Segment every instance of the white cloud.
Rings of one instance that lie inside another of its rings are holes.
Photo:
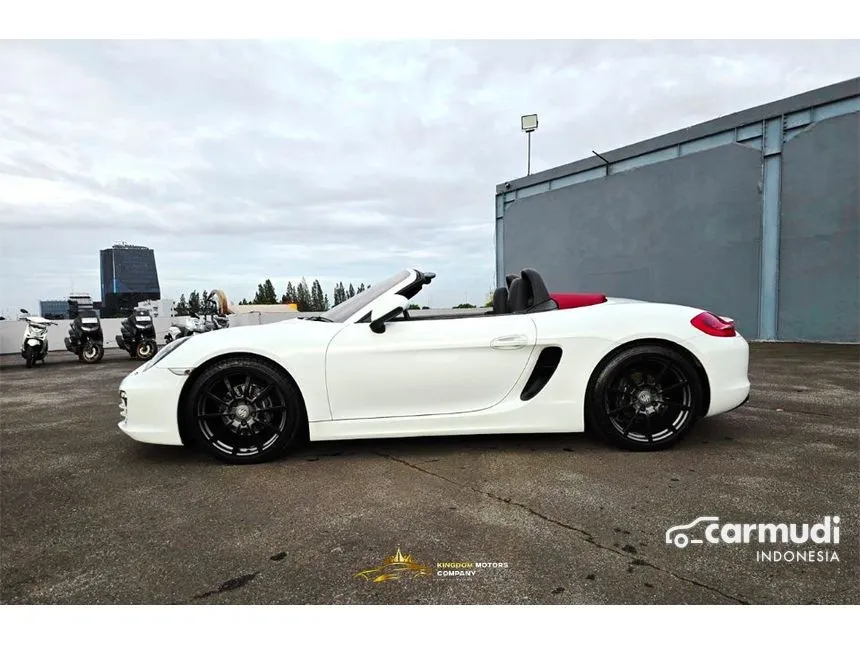
[[[542,128],[533,136],[533,170],[544,169],[724,114],[851,77],[860,58],[859,42],[581,41],[286,42],[250,41],[67,41],[15,42],[0,42],[0,309],[35,307],[38,298],[65,297],[71,286],[98,294],[98,251],[121,239],[155,248],[164,295],[219,286],[238,299],[252,296],[258,283],[269,277],[282,292],[287,279],[319,277],[329,293],[335,281],[375,282],[403,266],[419,266],[440,275],[430,289],[434,305],[483,300],[493,285],[493,186],[525,173],[525,141],[519,130],[519,115],[537,111]]]

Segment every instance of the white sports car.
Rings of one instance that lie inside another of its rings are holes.
[[[592,427],[608,440],[629,449],[651,450],[667,447],[682,438],[699,418],[727,412],[745,403],[749,394],[747,341],[735,331],[734,321],[691,307],[609,298],[602,294],[550,294],[537,271],[527,268],[495,292],[492,311],[479,314],[466,310],[456,315],[410,315],[408,304],[436,275],[405,269],[320,315],[255,326],[234,327],[176,340],[126,377],[120,385],[121,431],[141,442],[172,445],[197,443],[217,458],[234,463],[259,462],[282,454],[303,438],[311,441],[440,435],[576,432]]]

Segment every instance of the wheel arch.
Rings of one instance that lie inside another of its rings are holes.
[[[299,398],[300,403],[307,419],[307,408],[301,388],[290,372],[281,364],[267,356],[252,352],[242,351],[221,354],[211,357],[193,369],[188,375],[180,393],[176,412],[180,438],[184,446],[190,445],[193,439],[189,435],[189,430],[183,422],[183,411],[187,401],[187,397],[192,385],[201,374],[212,365],[228,359],[250,359],[257,360],[266,364],[289,380],[294,386]],[[303,431],[306,435],[308,431],[306,422]]]
[[[612,349],[599,361],[590,374],[586,387],[585,405],[586,418],[588,418],[588,408],[590,404],[591,394],[594,384],[603,368],[616,356],[622,352],[633,347],[651,345],[661,346],[675,351],[689,361],[699,379],[702,389],[702,401],[698,413],[700,417],[706,415],[710,405],[710,385],[707,373],[700,361],[689,349],[673,341],[663,338],[638,338],[624,343]]]

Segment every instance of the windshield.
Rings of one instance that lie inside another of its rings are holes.
[[[403,270],[366,290],[341,303],[324,313],[324,318],[332,322],[342,323],[383,294],[390,290],[408,278],[411,273],[407,270]]]

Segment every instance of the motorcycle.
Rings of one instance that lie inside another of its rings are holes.
[[[184,322],[171,325],[164,338],[166,345],[180,338],[225,328],[229,326],[229,317],[222,312],[223,307],[215,302],[216,292],[212,293],[204,303],[204,314],[202,319],[197,313],[187,316]]]
[[[24,315],[19,318],[27,321],[27,326],[24,332],[22,343],[21,356],[25,359],[27,368],[31,368],[38,360],[44,364],[46,356],[48,352],[48,343],[47,332],[50,325],[58,324],[40,316],[30,315],[26,309],[20,309],[20,313]]]
[[[205,322],[199,318],[198,314],[193,314],[186,317],[185,321],[171,325],[164,337],[165,343],[168,344],[180,338],[206,332]]]
[[[156,335],[153,318],[149,310],[141,308],[135,308],[130,316],[121,322],[121,333],[115,337],[118,346],[128,352],[131,358],[148,361],[157,353]]]
[[[93,310],[84,310],[79,312],[70,325],[68,335],[64,340],[67,350],[77,355],[80,361],[90,364],[99,362],[104,357],[104,348],[103,333],[100,321]]]

